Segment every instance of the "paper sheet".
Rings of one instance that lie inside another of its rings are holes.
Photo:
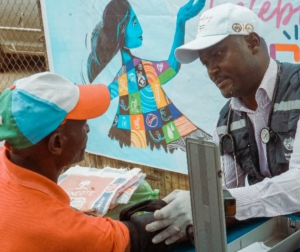
[[[272,248],[266,246],[263,242],[256,242],[238,251],[239,252],[254,252],[252,251],[259,252],[263,252],[268,251]]]

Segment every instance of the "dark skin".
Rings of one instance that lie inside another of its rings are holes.
[[[257,106],[255,95],[258,88],[269,65],[269,57],[267,47],[263,39],[262,39],[254,32],[246,36],[233,35],[229,36],[217,44],[206,49],[201,50],[198,52],[200,60],[207,69],[208,74],[210,78],[217,86],[225,98],[237,97],[242,100],[245,105],[252,110],[256,110]]]
[[[86,120],[67,120],[62,124],[53,132],[36,144],[28,148],[22,149],[16,149],[12,148],[8,157],[12,163],[40,174],[57,183],[58,178],[63,168],[69,165],[82,161],[84,158],[84,152],[86,147],[87,135],[89,131],[89,127]],[[125,251],[126,252],[130,252],[130,241]]]
[[[13,148],[9,155],[9,159],[14,163],[25,168],[38,173],[48,178],[56,183],[62,169],[69,165],[82,161],[84,157],[84,152],[87,140],[87,134],[89,131],[89,127],[86,122],[86,120],[68,120],[63,124],[61,125],[53,132],[36,144],[28,148],[22,149],[15,149]]]
[[[269,56],[267,46],[264,40],[255,33],[253,32],[246,36],[238,35],[231,35],[215,45],[203,50],[198,51],[199,57],[200,60],[207,69],[208,74],[210,78],[217,86],[225,98],[237,97],[245,104],[245,106],[254,111],[257,109],[257,104],[255,96],[257,90],[269,65]],[[239,222],[233,217],[226,217],[226,224],[228,229]]]
[[[248,35],[230,35],[218,43],[208,48],[200,50],[198,52],[200,60],[207,69],[208,74],[210,78],[217,86],[225,98],[237,97],[251,110],[257,110],[257,103],[255,99],[255,95],[257,90],[260,85],[266,71],[269,65],[270,60],[267,46],[264,40],[255,33],[251,33]],[[156,229],[170,225],[170,227],[176,223],[176,219],[170,218],[172,215],[170,210],[166,207],[161,210],[156,221],[149,230],[153,227]],[[180,229],[174,228],[168,232],[162,231],[158,237],[157,235],[158,241],[167,239],[172,242],[177,239],[179,234],[183,234]],[[234,217],[226,217],[226,223],[227,227],[233,226],[237,221]],[[186,212],[182,212],[183,217]],[[174,223],[170,224],[171,220]]]

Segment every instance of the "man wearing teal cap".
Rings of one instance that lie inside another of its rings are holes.
[[[151,251],[151,234],[144,230],[144,225],[154,219],[152,215],[143,215],[122,222],[106,217],[100,217],[88,216],[70,207],[70,200],[67,194],[57,184],[57,180],[63,167],[82,161],[84,156],[89,128],[87,120],[101,115],[108,109],[110,102],[110,95],[106,86],[101,84],[85,85],[76,85],[56,74],[46,72],[33,75],[17,81],[9,88],[3,91],[0,97],[0,141],[5,140],[5,147],[0,147],[0,192],[1,196],[0,211],[0,238],[1,252],[25,251],[36,252],[63,252],[67,251],[78,252],[86,251],[119,252],[123,251],[142,252]],[[154,250],[162,251],[159,246]]]

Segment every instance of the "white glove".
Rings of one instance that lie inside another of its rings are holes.
[[[165,243],[170,244],[185,236],[186,232],[186,228],[188,224],[192,224],[192,217],[190,196],[190,192],[182,190],[175,190],[163,199],[168,205],[161,209],[154,212],[154,218],[157,220],[147,225],[146,226],[146,231],[152,232],[163,228],[169,226],[167,228],[155,236],[152,240],[153,243],[158,243],[166,239]]]

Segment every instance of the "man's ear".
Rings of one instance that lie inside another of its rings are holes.
[[[48,145],[48,149],[52,154],[57,156],[61,155],[62,151],[63,151],[64,141],[63,135],[59,132],[54,132],[49,136]]]
[[[248,47],[252,52],[252,54],[256,54],[258,52],[261,45],[261,41],[260,37],[257,33],[253,32],[251,33],[250,34],[246,36],[246,40]]]

